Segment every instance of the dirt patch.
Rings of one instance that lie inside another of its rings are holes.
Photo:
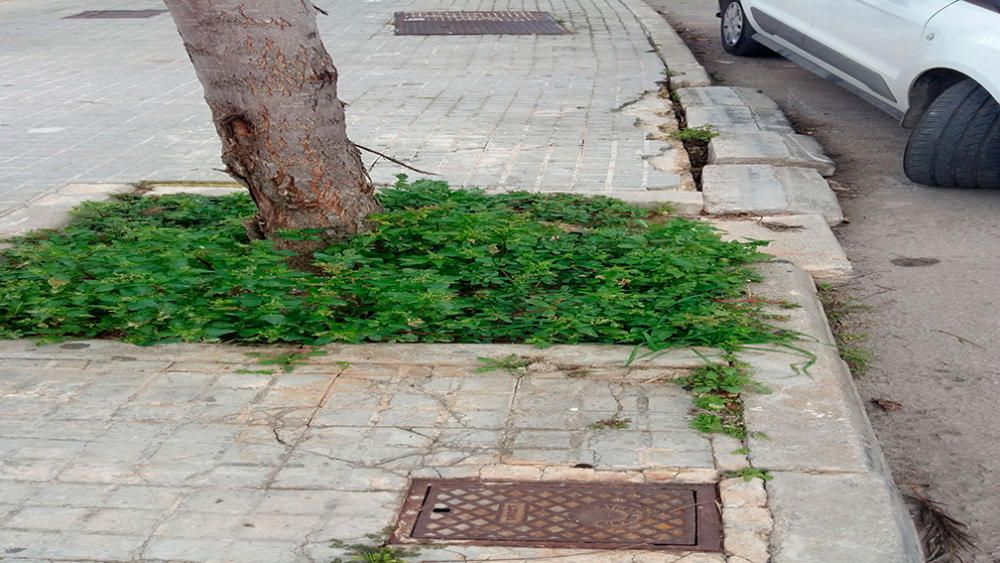
[[[924,267],[939,264],[940,260],[935,258],[917,257],[902,257],[900,258],[892,259],[891,263],[897,266],[904,267]]]

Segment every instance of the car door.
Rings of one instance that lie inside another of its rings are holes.
[[[802,42],[807,35],[813,23],[813,7],[814,1],[790,0],[744,0],[747,16],[756,31],[765,35],[780,46],[801,55],[806,54],[802,50]]]
[[[803,47],[832,71],[900,111],[905,109],[911,78],[909,70],[918,53],[931,38],[925,37],[924,30],[927,23],[933,16],[957,0],[819,0],[814,3],[816,8],[812,26]]]

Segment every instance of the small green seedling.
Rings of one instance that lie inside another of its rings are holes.
[[[758,478],[766,482],[774,479],[768,470],[751,467],[745,467],[738,470],[725,472],[723,475],[730,478],[737,477],[742,478],[745,482],[749,482],[756,478]]]
[[[406,558],[413,557],[419,554],[419,550],[384,545],[386,541],[384,537],[376,534],[370,534],[366,537],[372,542],[368,544],[358,544],[348,545],[338,540],[330,540],[331,547],[342,549],[347,552],[347,559],[337,557],[330,563],[407,563]]]
[[[306,350],[308,351],[286,353],[268,354],[257,352],[248,353],[247,355],[256,358],[259,365],[265,366],[272,365],[278,367],[287,373],[293,372],[296,367],[307,364],[310,357],[326,355],[326,352],[322,350]]]
[[[510,355],[498,358],[481,357],[477,358],[481,365],[475,369],[476,373],[489,373],[494,371],[503,370],[516,375],[525,373],[527,369],[534,361],[530,359],[521,357],[511,353]]]
[[[705,144],[709,143],[711,139],[719,135],[719,133],[712,124],[707,124],[699,127],[689,127],[673,132],[672,136],[676,139],[686,143],[696,143]]]

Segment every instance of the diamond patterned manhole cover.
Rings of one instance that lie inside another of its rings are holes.
[[[395,12],[395,35],[554,35],[570,33],[549,12],[511,11],[442,11],[438,12]]]
[[[720,517],[717,505],[718,496],[714,485],[529,482],[495,482],[468,480],[414,480],[406,500],[393,541],[399,543],[419,541],[457,541],[477,545],[562,548],[720,551],[721,547]]]
[[[148,9],[146,10],[103,10],[85,11],[63,18],[66,19],[133,19],[148,18],[162,14],[167,13],[167,10],[157,9]]]

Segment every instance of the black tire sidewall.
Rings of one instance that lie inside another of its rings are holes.
[[[910,136],[904,154],[903,162],[905,175],[916,183],[929,186],[979,188],[1000,188],[1000,151],[1000,113],[995,108],[988,112],[988,104],[998,104],[982,86],[971,79],[965,79],[951,86],[935,99],[921,117]],[[974,120],[988,118],[993,122],[984,130],[985,125]],[[971,133],[974,146],[968,144],[970,132],[979,127],[978,133]],[[981,102],[983,95],[988,97]]]
[[[740,0],[729,0],[722,6],[720,22],[720,40],[724,50],[731,54],[739,56],[752,56],[760,54],[764,51],[764,47],[753,39],[754,29],[748,18],[745,7]],[[729,7],[734,3],[740,6],[743,23],[739,39],[735,45],[729,45],[726,39],[724,30],[725,18],[725,14]]]

